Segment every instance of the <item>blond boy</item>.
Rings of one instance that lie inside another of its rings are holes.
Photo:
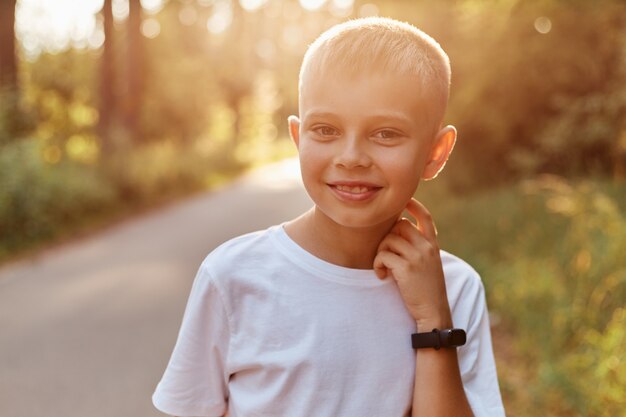
[[[294,220],[228,241],[207,256],[196,277],[174,353],[153,398],[156,408],[173,415],[184,416],[272,416],[305,417],[504,416],[493,357],[483,288],[477,273],[459,258],[439,250],[435,228],[427,209],[412,197],[421,179],[433,179],[444,166],[457,138],[454,127],[442,124],[449,93],[450,68],[447,56],[434,40],[410,25],[389,19],[369,18],[346,22],[325,32],[308,49],[301,68],[299,88],[299,117],[289,117],[289,131],[298,149],[304,185],[315,206]],[[416,219],[415,224],[402,216],[404,209]]]

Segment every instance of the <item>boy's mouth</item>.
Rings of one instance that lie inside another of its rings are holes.
[[[356,186],[340,185],[336,185],[334,186],[337,190],[354,194],[361,194],[366,192],[372,190],[372,188],[364,186]]]
[[[330,187],[340,198],[352,201],[361,201],[366,200],[374,196],[375,193],[383,187],[381,187],[373,184],[357,182],[339,182],[328,184]]]

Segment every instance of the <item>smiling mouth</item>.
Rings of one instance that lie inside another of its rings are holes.
[[[360,186],[337,185],[334,185],[335,188],[340,191],[349,193],[354,194],[362,194],[375,189],[374,187]]]
[[[374,185],[358,183],[354,184],[336,183],[328,184],[334,192],[341,200],[354,202],[361,201],[365,201],[373,198],[382,187]]]

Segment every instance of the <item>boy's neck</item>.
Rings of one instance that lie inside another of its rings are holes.
[[[344,267],[356,269],[372,269],[374,260],[380,243],[395,224],[395,219],[370,227],[358,228],[348,227],[337,224],[314,207],[303,215],[285,224],[285,231],[297,244],[315,256],[327,262]]]

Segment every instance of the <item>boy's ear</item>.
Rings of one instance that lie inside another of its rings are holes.
[[[434,179],[444,167],[454,147],[457,136],[457,132],[454,126],[448,125],[438,132],[432,147],[431,152],[425,166],[421,177],[425,180]]]
[[[288,117],[288,121],[290,137],[297,147],[299,146],[299,130],[300,122],[298,117],[293,115],[292,115]]]

